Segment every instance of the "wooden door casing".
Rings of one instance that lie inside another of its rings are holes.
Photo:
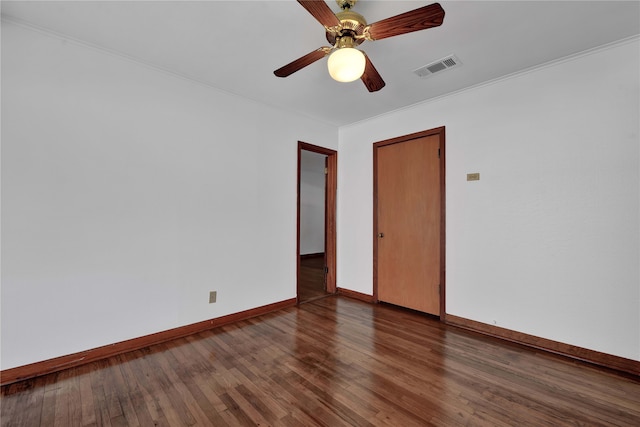
[[[325,289],[327,293],[334,294],[337,292],[336,279],[337,263],[336,249],[337,251],[336,226],[337,182],[337,151],[330,149],[299,141],[298,146],[297,199],[297,239],[296,262],[297,268],[296,277],[299,278],[300,272],[300,206],[301,152],[304,150],[321,154],[326,155],[325,202],[325,222],[324,226],[325,240]],[[300,289],[297,284],[297,297],[299,302]]]

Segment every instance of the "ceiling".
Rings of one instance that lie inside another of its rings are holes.
[[[387,84],[380,92],[369,93],[361,82],[339,83],[332,80],[326,71],[326,59],[321,60],[286,78],[275,77],[273,71],[299,57],[327,44],[323,27],[294,0],[233,1],[1,1],[3,19],[44,29],[191,79],[218,89],[340,126],[355,122],[489,81],[577,53],[640,34],[640,1],[440,1],[446,14],[442,26],[373,42],[366,42],[360,46],[366,52]],[[432,1],[396,1],[360,0],[354,8],[370,23],[432,3]],[[424,78],[417,77],[412,70],[455,53],[463,65]],[[333,12],[340,11],[334,0],[326,0]]]

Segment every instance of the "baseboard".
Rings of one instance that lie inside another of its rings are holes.
[[[341,288],[337,288],[337,294],[347,297],[363,301],[369,303],[374,303],[375,301],[373,296],[355,291],[347,289]]]
[[[320,252],[322,253],[313,253],[300,255],[300,259],[320,258],[324,258],[325,255],[324,252]]]
[[[445,314],[445,322],[450,325],[515,343],[557,354],[634,375],[640,375],[640,362],[630,359],[600,352],[519,332],[475,321],[452,315]]]
[[[286,300],[224,316],[160,332],[108,345],[27,365],[0,371],[0,385],[4,385],[67,369],[135,350],[190,335],[221,326],[269,313],[296,305],[296,298]]]

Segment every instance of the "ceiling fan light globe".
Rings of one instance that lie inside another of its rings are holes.
[[[363,52],[354,48],[341,48],[336,50],[329,56],[327,64],[329,73],[334,80],[341,82],[350,82],[359,79],[364,73],[366,61]]]

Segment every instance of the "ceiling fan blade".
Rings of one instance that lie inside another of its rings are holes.
[[[361,79],[369,91],[370,92],[374,92],[382,89],[385,85],[384,81],[366,54],[365,55],[366,62],[365,65],[365,70],[361,78]]]
[[[322,0],[297,0],[300,5],[301,5],[314,17],[324,26],[328,28],[338,26],[340,25],[340,21],[335,15],[326,3]]]
[[[309,53],[276,70],[274,72],[275,75],[279,77],[286,77],[315,62],[323,58],[331,51],[331,47],[322,47]]]
[[[435,3],[430,5],[376,22],[370,25],[368,31],[371,40],[378,40],[390,37],[439,26],[442,24],[445,13],[440,4]]]

